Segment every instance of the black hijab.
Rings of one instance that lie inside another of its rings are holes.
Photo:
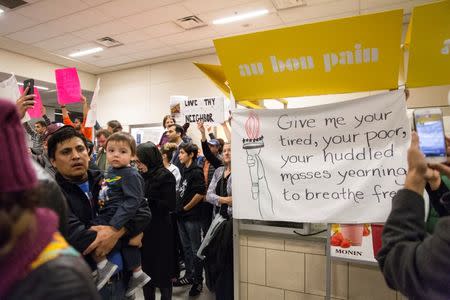
[[[137,147],[136,152],[139,161],[146,165],[148,171],[141,175],[146,179],[156,174],[160,170],[164,168],[162,156],[159,150],[155,144],[151,142],[148,142],[141,144]]]

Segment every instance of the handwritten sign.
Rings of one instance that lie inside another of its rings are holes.
[[[35,102],[33,108],[28,109],[27,112],[31,118],[41,118],[42,116],[42,110],[43,106],[41,97],[39,91],[35,86],[34,89],[33,94],[35,94],[34,100]],[[23,87],[19,87],[21,95],[22,93],[22,96],[24,91]]]
[[[16,78],[13,74],[9,78],[1,82],[0,83],[0,99],[2,99],[10,101],[14,103],[20,98],[21,94]],[[27,112],[24,117],[24,118],[20,121],[25,122],[30,120],[30,117]]]
[[[260,32],[214,40],[216,49],[236,101],[299,96],[344,93],[394,88],[398,87],[398,78],[402,24],[403,14],[401,10],[360,16]]]
[[[79,79],[78,74],[76,68],[67,68],[63,69],[55,69],[56,83],[57,95],[58,99],[58,103],[62,105],[73,103],[80,102],[81,88]]]
[[[214,123],[219,124],[224,122],[224,97],[207,97],[205,98],[199,98],[185,99],[181,104],[181,112],[184,119],[184,123],[195,123],[201,120],[207,123]]]
[[[406,112],[405,96],[402,91],[388,93],[345,102],[300,109],[234,111],[233,116],[232,149],[233,153],[232,168],[237,177],[233,182],[233,195],[236,200],[233,204],[235,218],[250,219],[307,222],[334,223],[367,223],[384,222],[390,211],[392,198],[398,189],[402,187],[407,170],[406,155],[410,138],[410,127]]]

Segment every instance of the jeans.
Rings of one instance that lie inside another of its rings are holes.
[[[197,252],[201,244],[201,220],[189,220],[180,219],[178,223],[180,237],[185,257],[185,262],[186,270],[185,277],[189,279],[193,279],[193,283],[203,283],[203,263],[201,259],[196,256]]]
[[[152,286],[149,284],[148,284],[143,287],[144,296],[145,300],[156,300],[156,294],[155,296],[156,291],[156,287]],[[160,292],[161,295],[160,300],[171,300],[172,298],[172,287],[168,288],[159,288]]]
[[[128,282],[129,276],[122,277],[118,278],[113,276],[113,280],[112,278],[99,292],[103,300],[122,300],[126,299],[125,294]]]

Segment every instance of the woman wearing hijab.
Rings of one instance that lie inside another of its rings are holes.
[[[171,278],[174,278],[175,262],[173,247],[172,231],[173,229],[169,212],[175,210],[176,194],[176,183],[175,178],[171,172],[164,167],[163,160],[160,152],[156,145],[150,142],[137,146],[137,166],[141,173],[145,182],[144,193],[146,197],[153,216],[152,220],[144,232],[142,251],[142,266],[144,271],[152,278],[151,282],[144,287],[144,295],[146,300],[155,299],[155,288],[158,287],[161,293],[161,300],[169,300],[172,296],[172,283]]]
[[[31,299],[35,300],[46,299],[66,300],[77,299],[100,299],[88,267],[80,255],[67,243],[58,230],[58,217],[53,211],[47,208],[37,208],[38,203],[43,201],[38,198],[42,196],[37,187],[38,182],[35,171],[28,156],[24,133],[16,107],[10,102],[0,100],[0,122],[3,126],[0,132],[0,177],[0,299],[10,300],[15,299]],[[25,112],[28,99],[24,96],[19,99],[17,106],[22,117]]]

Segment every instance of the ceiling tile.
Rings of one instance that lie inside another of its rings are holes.
[[[167,45],[164,43],[159,39],[153,38],[155,39],[152,39],[140,42],[130,44],[126,45],[123,46],[123,50],[127,50],[131,51],[128,53],[143,51],[149,50],[166,47]]]
[[[116,20],[105,23],[86,29],[74,32],[72,33],[75,35],[85,39],[94,41],[95,40],[103,37],[121,34],[127,32],[135,30],[131,26],[119,20]]]
[[[138,52],[129,54],[128,56],[135,58],[136,60],[140,60],[153,58],[170,55],[173,54],[180,52],[179,50],[173,47],[163,47],[165,48],[154,49],[143,51]]]
[[[52,26],[56,26],[57,27],[62,28],[67,32],[71,32],[76,31],[93,26],[100,24],[105,23],[112,20],[111,18],[106,16],[102,13],[93,9],[89,9],[84,11],[67,16],[58,19],[53,21],[49,22]]]
[[[206,13],[200,14],[199,17],[204,21],[210,23],[214,20],[220,18],[228,17],[233,15],[245,13],[257,10],[263,9],[267,9],[270,13],[277,12],[270,0],[261,0],[257,1],[249,2],[245,4],[236,6],[228,7],[218,10],[213,11]],[[249,22],[252,19],[248,19]]]
[[[175,3],[180,2],[180,0],[115,0],[96,7],[101,11],[110,16],[117,18],[128,16],[139,13],[162,6],[169,5]]]
[[[32,26],[38,23],[38,22],[11,11],[9,11],[0,15],[0,35],[1,35],[18,31],[25,28]]]
[[[100,67],[105,67],[114,66],[118,65],[132,62],[136,60],[136,59],[130,57],[124,56],[120,56],[122,57],[118,57],[102,60],[96,60],[93,64]]]
[[[212,39],[203,39],[205,40],[200,40],[186,43],[180,44],[178,44],[174,47],[177,49],[181,52],[186,52],[201,49],[210,48],[214,47],[214,44]]]
[[[96,6],[106,2],[110,2],[112,0],[80,0],[90,6]]]
[[[203,13],[216,10],[220,10],[229,7],[231,7],[247,3],[249,1],[243,0],[216,0],[212,1],[198,0],[188,0],[184,2],[183,1],[183,5],[191,11],[196,14]]]
[[[81,44],[86,42],[86,41],[76,36],[70,34],[67,34],[60,36],[42,41],[34,44],[33,45],[40,48],[52,51],[62,49],[73,46]]]
[[[136,30],[134,31],[128,32],[121,34],[117,35],[113,35],[112,38],[124,44],[128,44],[142,41],[147,40],[151,38],[149,35],[147,35],[145,31],[141,30]]]
[[[201,39],[212,38],[219,35],[216,31],[215,31],[209,26],[208,26],[206,27],[197,28],[180,33],[166,36],[158,38],[160,39],[160,40],[168,45],[174,45],[182,43],[185,43]]]
[[[92,49],[90,48],[98,47],[99,45],[95,43],[91,42],[86,42],[88,43],[77,44],[79,45],[72,46],[62,49],[55,51],[54,53],[65,57],[69,57],[69,54],[83,50]]]
[[[170,5],[161,7],[154,9],[138,14],[126,17],[122,19],[120,19],[137,29],[143,28],[152,25],[159,24],[170,21],[176,20],[176,19],[192,15],[192,13],[181,5],[177,4],[178,5]]]
[[[39,21],[44,22],[77,12],[88,8],[88,5],[84,3],[79,0],[45,0],[28,5],[20,8],[14,11],[22,15]]]
[[[279,11],[278,14],[283,21],[283,22],[288,23],[307,20],[314,19],[341,14],[349,12],[355,12],[359,13],[359,0],[341,0],[328,3],[323,3],[319,5],[307,6],[285,10]]]
[[[412,1],[404,0],[363,0],[361,1],[360,2],[360,7],[362,10],[378,8],[394,4],[398,4],[404,2],[410,2]]]
[[[158,37],[172,34],[182,32],[184,31],[184,29],[172,22],[165,22],[167,23],[157,24],[159,25],[154,25],[141,29],[143,31],[149,36],[153,38],[154,37]]]
[[[48,23],[44,23],[36,26],[31,27],[27,29],[22,30],[6,36],[7,37],[25,43],[31,44],[48,39],[54,37],[64,34],[64,30],[63,29],[48,25]]]
[[[218,25],[212,25],[215,31],[216,31],[220,34],[225,35],[236,34],[240,34],[258,31],[265,30],[268,28],[272,28],[277,26],[280,27],[283,23],[280,17],[275,13],[270,14],[256,18],[228,24]]]

